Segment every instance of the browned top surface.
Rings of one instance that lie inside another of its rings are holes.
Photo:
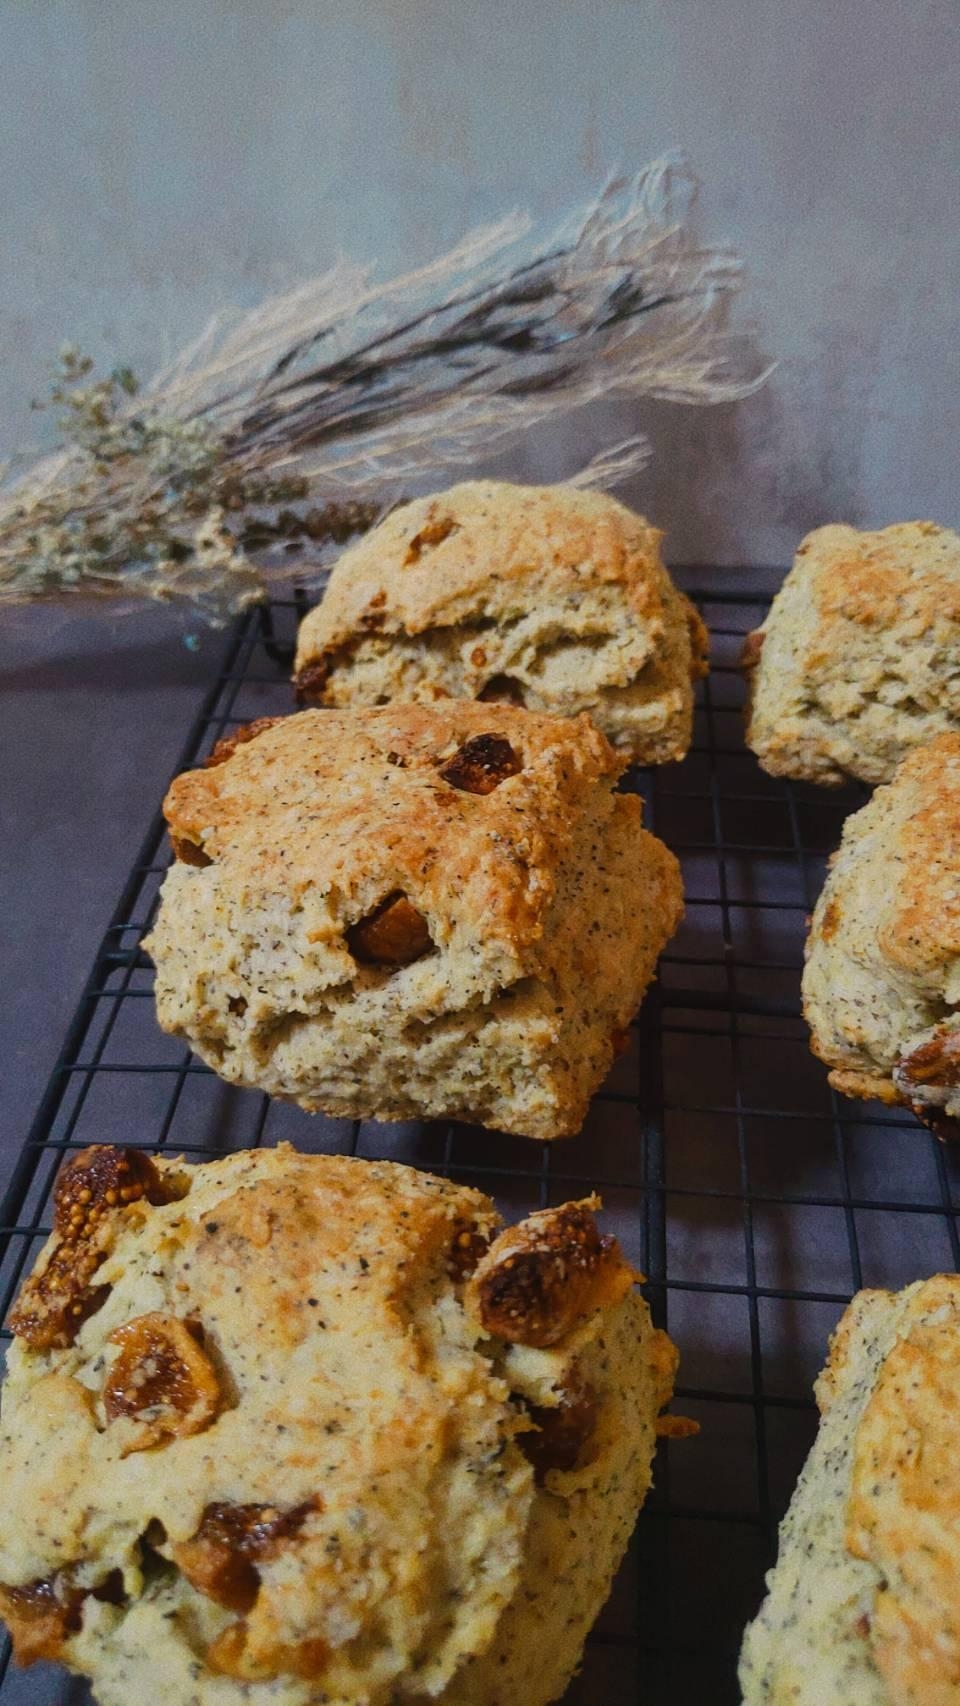
[[[927,520],[898,524],[871,533],[843,525],[829,525],[810,534],[797,551],[796,566],[807,565],[817,576],[817,600],[823,623],[852,622],[865,627],[927,629],[938,620],[960,621],[960,536]]]
[[[552,894],[552,877],[576,821],[599,782],[611,782],[624,765],[587,718],[553,719],[505,706],[446,700],[439,707],[405,706],[350,711],[312,710],[282,719],[216,766],[178,776],[163,805],[174,840],[202,844],[205,857],[228,864],[237,893],[249,886],[295,904],[307,889],[347,897],[342,910],[364,912],[389,894],[404,893],[424,914],[437,913],[455,893],[461,915],[482,922],[485,938],[511,943],[535,937]],[[486,793],[473,792],[444,777],[465,744],[490,734],[508,741],[519,768]]]

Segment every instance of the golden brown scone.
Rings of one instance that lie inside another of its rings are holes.
[[[960,734],[943,734],[904,759],[893,780],[845,823],[842,842],[811,920],[803,982],[804,1011],[811,1029],[813,1051],[831,1066],[830,1083],[847,1095],[906,1104],[943,1136],[960,1110],[960,1032],[955,1011],[960,1003]]]
[[[681,884],[674,856],[640,826],[640,801],[612,790],[623,763],[587,719],[552,719],[509,707],[449,700],[437,705],[303,712],[268,727],[213,766],[177,778],[164,805],[178,860],[165,880],[159,917],[148,946],[157,966],[157,1009],[162,1027],[183,1036],[220,1075],[337,1115],[392,1118],[459,1116],[536,1138],[575,1133],[682,912]]]
[[[399,507],[337,561],[321,604],[304,619],[299,634],[294,676],[301,702],[340,706],[461,698],[509,701],[558,716],[587,712],[616,748],[642,764],[683,758],[691,739],[694,680],[706,672],[707,635],[696,609],[675,588],[659,556],[661,533],[608,495],[567,486],[526,487],[494,482],[469,482]]]
[[[563,1691],[605,1595],[650,1482],[658,1413],[671,1394],[676,1354],[666,1336],[654,1330],[625,1258],[592,1224],[593,1201],[538,1214],[530,1242],[577,1254],[589,1224],[604,1253],[591,1284],[568,1297],[549,1268],[550,1318],[562,1330],[547,1348],[494,1334],[482,1301],[465,1304],[476,1263],[509,1261],[494,1204],[479,1192],[393,1164],[300,1154],[284,1146],[199,1165],[94,1147],[74,1155],[57,1186],[54,1232],[16,1306],[0,1439],[6,1517],[0,1533],[0,1605],[21,1663],[53,1658],[90,1677],[100,1706],[241,1706],[385,1706],[428,1698],[456,1706],[544,1706]],[[52,1298],[62,1310],[61,1331],[47,1332]]]
[[[830,1359],[816,1386],[821,1425],[780,1532],[779,1562],[767,1578],[768,1596],[745,1636],[740,1673],[745,1706],[953,1706],[960,1696],[960,1466],[956,1446],[957,1383],[960,1376],[960,1275],[941,1275],[896,1293],[862,1291],[849,1306],[831,1342]]]
[[[768,773],[833,785],[854,777],[871,784],[886,782],[905,753],[960,723],[960,536],[923,520],[865,533],[844,525],[823,526],[806,537],[762,627],[747,638],[743,661],[751,676],[746,739]]]

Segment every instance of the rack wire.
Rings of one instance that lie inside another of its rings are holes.
[[[154,820],[121,895],[0,1209],[0,1305],[4,1314],[49,1229],[51,1188],[64,1153],[94,1141],[119,1141],[200,1158],[288,1138],[303,1149],[395,1159],[455,1175],[493,1194],[509,1219],[597,1187],[604,1199],[607,1223],[645,1274],[652,1312],[682,1348],[677,1408],[700,1421],[700,1437],[660,1447],[655,1487],[565,1706],[734,1706],[739,1636],[759,1604],[779,1522],[816,1428],[811,1386],[842,1308],[861,1285],[892,1287],[960,1265],[960,1179],[954,1157],[905,1114],[837,1099],[809,1050],[798,999],[804,924],[846,814],[867,796],[856,788],[832,792],[770,780],[743,746],[738,657],[743,635],[760,621],[778,573],[703,570],[678,577],[699,603],[713,634],[712,676],[702,685],[693,749],[682,765],[631,773],[627,784],[645,797],[646,821],[682,858],[687,898],[686,920],[661,962],[660,975],[579,1138],[551,1146],[450,1123],[387,1125],[326,1119],[222,1083],[155,1024],[150,964],[140,949],[169,857],[160,816]],[[219,673],[190,732],[179,768],[194,764],[232,726],[290,709],[289,662],[303,599],[298,594],[251,611],[229,632]],[[74,1706],[90,1698],[83,1687],[47,1666],[20,1673],[0,1651],[0,1706]]]

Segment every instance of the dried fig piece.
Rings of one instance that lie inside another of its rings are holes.
[[[201,845],[186,837],[179,836],[170,831],[170,839],[175,859],[179,862],[199,868],[206,868],[213,863],[211,856],[205,851]]]
[[[755,630],[746,634],[740,656],[740,667],[745,670],[751,670],[758,666],[766,635],[762,630]]]
[[[698,1435],[700,1431],[700,1424],[692,1418],[679,1415],[660,1415],[655,1421],[655,1434],[658,1439],[677,1440],[684,1440]]]
[[[698,610],[690,601],[686,600],[686,619],[691,648],[690,667],[690,679],[695,682],[706,677],[709,673],[710,634]]]
[[[283,1675],[293,1675],[308,1680],[320,1679],[327,1668],[331,1656],[329,1645],[320,1639],[308,1640],[293,1645],[277,1643],[267,1652],[254,1657],[247,1649],[248,1630],[245,1622],[241,1621],[226,1627],[206,1650],[206,1664],[216,1673],[246,1682],[272,1681]]]
[[[825,942],[833,939],[839,929],[842,918],[842,910],[836,898],[831,898],[825,908],[820,920],[820,935]]]
[[[537,1431],[524,1432],[518,1436],[518,1442],[534,1468],[536,1481],[540,1484],[550,1470],[570,1471],[588,1462],[588,1447],[595,1433],[599,1412],[599,1401],[595,1390],[574,1369],[566,1382],[560,1404],[554,1407],[528,1406],[530,1417],[536,1423]]]
[[[894,1069],[894,1076],[898,1087],[905,1093],[919,1095],[926,1094],[932,1100],[946,1101],[950,1092],[960,1088],[960,1026],[949,1024],[938,1026],[911,1052],[900,1057]]]
[[[284,1541],[297,1533],[310,1513],[318,1507],[318,1500],[312,1500],[286,1511],[267,1505],[233,1505],[215,1502],[206,1508],[199,1528],[191,1538],[172,1547],[171,1554],[174,1562],[195,1588],[228,1609],[245,1613],[253,1607],[260,1583],[256,1565],[275,1555]]]
[[[404,560],[404,566],[409,566],[419,561],[424,549],[434,546],[442,542],[456,530],[458,525],[452,516],[430,516],[418,533],[410,540]]]
[[[171,1439],[199,1433],[213,1421],[221,1406],[222,1397],[217,1373],[189,1324],[175,1317],[155,1311],[132,1320],[112,1332],[109,1341],[122,1347],[108,1371],[102,1393],[108,1422],[124,1416],[142,1424],[136,1437],[123,1453],[147,1449]]]
[[[41,1660],[56,1660],[60,1658],[65,1641],[81,1627],[84,1592],[73,1588],[67,1588],[55,1576],[18,1587],[0,1584],[0,1616],[9,1628],[15,1660],[24,1667]]]
[[[442,779],[456,789],[478,795],[488,795],[508,777],[519,773],[522,768],[521,762],[509,741],[501,735],[489,733],[469,738],[439,772]]]
[[[409,964],[422,957],[433,946],[426,920],[403,894],[390,895],[374,912],[347,930],[347,943],[353,957],[361,963],[401,966]]]
[[[500,1234],[468,1283],[467,1307],[487,1333],[507,1341],[538,1347],[552,1346],[564,1337],[579,1320],[600,1307],[616,1303],[629,1291],[637,1276],[625,1260],[614,1236],[601,1234],[591,1210],[594,1198],[538,1213]]]
[[[479,701],[490,703],[504,703],[524,707],[526,703],[523,687],[516,679],[506,674],[497,674],[490,679],[476,696]]]
[[[11,1330],[37,1350],[71,1345],[84,1321],[101,1305],[107,1290],[92,1286],[92,1279],[113,1244],[116,1216],[141,1198],[156,1205],[173,1199],[178,1193],[142,1151],[95,1144],[71,1157],[61,1170],[54,1192],[54,1247],[45,1265],[28,1279],[10,1316]]]
[[[454,1224],[454,1231],[447,1262],[448,1270],[456,1282],[462,1281],[472,1274],[489,1248],[490,1240],[476,1225],[458,1219]]]
[[[140,1149],[93,1144],[73,1156],[61,1167],[54,1193],[54,1230],[65,1237],[77,1230],[82,1237],[108,1212],[144,1199],[154,1206],[175,1200],[180,1193],[174,1181],[164,1177],[150,1156]]]
[[[911,1112],[941,1143],[948,1144],[960,1143],[960,1118],[919,1102],[914,1101],[908,1104]]]
[[[258,718],[220,738],[204,761],[204,767],[216,767],[229,760],[240,746],[250,743],[270,728],[284,720],[281,716]]]
[[[332,668],[332,654],[323,653],[318,658],[303,666],[294,677],[294,690],[297,703],[301,705],[319,704],[323,703],[325,690]]]
[[[953,1022],[947,1021],[936,1027],[910,1052],[901,1056],[894,1066],[892,1076],[898,1093],[917,1118],[929,1127],[942,1142],[952,1142],[960,1140],[960,1118],[947,1110],[949,1103],[960,1103],[960,1028]]]

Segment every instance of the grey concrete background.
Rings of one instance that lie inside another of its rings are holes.
[[[960,11],[950,0],[609,0],[207,0],[6,0],[0,8],[0,163],[4,256],[0,301],[0,453],[36,432],[25,404],[40,389],[43,365],[68,335],[110,364],[120,356],[147,372],[229,301],[250,302],[347,254],[391,270],[421,261],[478,222],[517,204],[549,216],[590,195],[613,162],[634,168],[669,146],[682,146],[703,178],[703,233],[735,242],[749,266],[749,309],[780,368],[769,389],[747,405],[699,417],[680,409],[657,413],[658,465],[635,492],[667,527],[678,559],[787,558],[799,532],[825,518],[879,523],[916,514],[956,522],[958,196]],[[581,459],[580,423],[525,457],[529,473],[559,473]]]
[[[571,425],[517,454],[517,478],[558,477],[596,448],[596,435],[648,428],[657,458],[626,494],[667,529],[673,561],[787,561],[801,532],[828,518],[878,524],[919,514],[957,524],[958,36],[957,0],[688,0],[474,0],[467,6],[428,0],[142,0],[0,0],[0,455],[37,437],[27,401],[44,387],[44,365],[67,336],[107,364],[123,357],[146,374],[230,300],[247,304],[346,253],[392,269],[420,261],[475,223],[519,204],[547,217],[592,192],[612,162],[634,167],[669,146],[684,146],[703,180],[702,232],[737,244],[749,267],[741,321],[752,317],[779,369],[765,391],[744,404],[707,412],[659,407]],[[48,610],[0,614],[0,893],[4,1155],[19,1144],[103,927],[218,652],[216,637],[187,650],[181,625],[160,614],[74,616]]]

